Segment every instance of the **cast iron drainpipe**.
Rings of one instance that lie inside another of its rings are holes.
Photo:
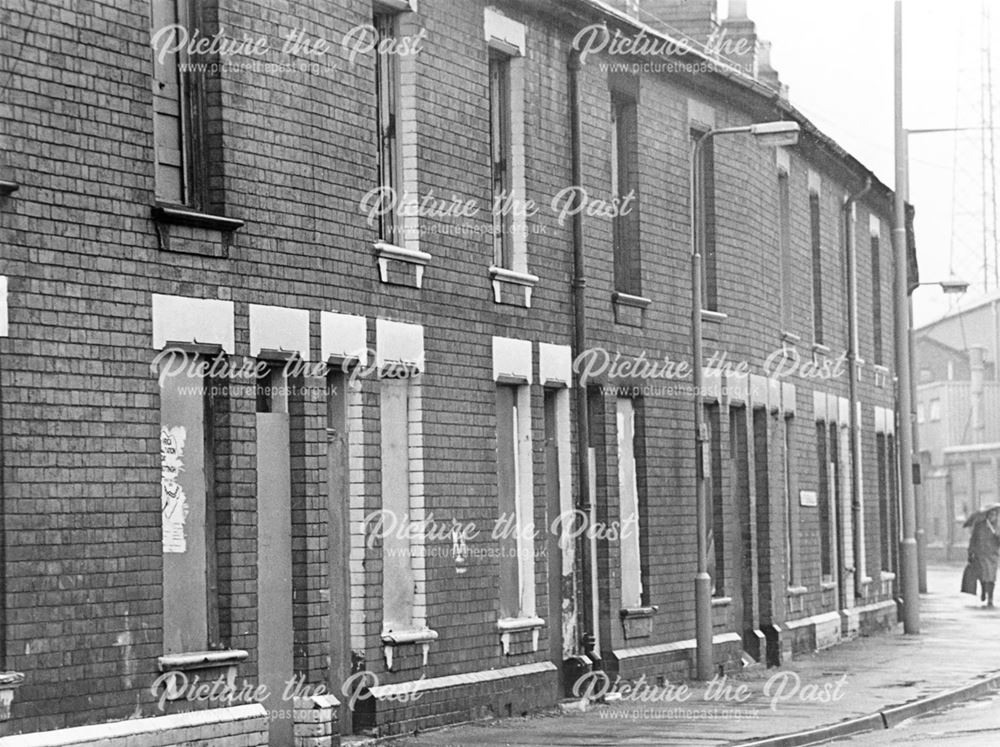
[[[585,653],[596,666],[600,660],[594,650],[596,643],[596,624],[592,612],[594,590],[591,586],[593,559],[590,552],[589,532],[582,532],[577,540],[577,551],[580,558],[581,578],[579,611],[581,623],[580,641]],[[574,353],[577,358],[586,350],[585,272],[582,211],[575,211],[572,221],[574,267],[572,287],[574,318]],[[591,516],[589,453],[589,406],[586,382],[578,381],[575,392],[577,409],[577,446],[578,480],[577,508],[589,521]],[[571,147],[571,178],[574,186],[582,183],[582,138],[578,74],[582,66],[579,51],[575,49],[570,52],[567,65]]]
[[[872,181],[870,176],[865,179],[864,187],[858,192],[847,197],[843,204],[843,218],[845,222],[845,234],[848,283],[848,324],[849,334],[848,359],[849,369],[848,374],[850,410],[850,447],[852,471],[851,489],[852,529],[854,552],[854,593],[856,598],[861,597],[866,569],[864,539],[864,517],[862,509],[861,492],[862,471],[860,458],[861,454],[861,434],[858,413],[858,381],[859,339],[857,309],[857,267],[855,222],[852,217],[854,205],[872,189]]]

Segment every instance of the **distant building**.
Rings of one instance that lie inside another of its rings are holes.
[[[925,535],[931,557],[963,558],[969,535],[961,526],[969,513],[982,505],[1000,500],[1000,382],[997,378],[997,352],[1000,347],[1000,294],[965,306],[914,331],[914,348],[917,389],[916,408],[923,495],[926,508]]]

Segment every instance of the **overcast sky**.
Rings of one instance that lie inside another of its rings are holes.
[[[748,0],[748,14],[757,24],[758,37],[773,42],[772,62],[789,88],[792,103],[879,176],[890,187],[894,186],[893,91],[893,0]],[[943,280],[954,274],[977,284],[963,301],[983,292],[982,265],[983,229],[981,132],[912,135],[910,139],[910,194],[917,211],[916,231],[922,280]],[[904,124],[908,129],[981,125],[982,51],[986,45],[982,22],[983,0],[904,0]],[[949,302],[936,287],[919,288],[915,297],[915,319],[918,324],[938,317],[948,309]],[[1000,45],[1000,3],[990,2],[992,36]],[[993,90],[997,93],[1000,69],[995,69]],[[992,205],[986,210],[992,238]],[[721,0],[721,13],[728,13],[728,0]],[[996,136],[1000,163],[1000,130]]]

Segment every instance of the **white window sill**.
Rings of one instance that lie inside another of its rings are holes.
[[[782,343],[794,346],[801,341],[801,336],[792,332],[786,330],[782,330],[781,335],[781,339]]]
[[[394,651],[396,646],[420,644],[422,648],[422,658],[423,666],[427,665],[430,643],[438,638],[438,633],[434,630],[427,628],[416,628],[391,631],[383,631],[381,638],[383,645],[387,669],[393,670]]]
[[[883,581],[892,581],[896,579],[896,573],[882,571],[879,578]]]
[[[650,605],[631,608],[622,608],[619,615],[623,618],[644,618],[651,617],[657,613],[659,608],[657,605]]]
[[[808,588],[804,586],[793,586],[791,587],[787,587],[786,592],[786,596],[797,597],[805,594],[808,592]]]
[[[411,629],[392,631],[386,631],[382,633],[381,638],[384,644],[391,645],[402,645],[420,643],[432,641],[438,639],[438,633],[434,630],[427,628],[418,628],[416,629]]]
[[[537,617],[520,617],[518,618],[502,618],[497,620],[497,629],[500,633],[502,650],[504,655],[510,655],[511,634],[530,631],[532,636],[532,651],[538,652],[539,629],[545,625],[544,619]]]
[[[725,607],[731,605],[732,601],[732,598],[728,596],[723,596],[721,597],[713,597],[711,601],[711,605],[713,608],[718,607]]]
[[[414,267],[415,287],[421,288],[425,267],[432,259],[431,255],[422,251],[394,245],[383,241],[376,241],[374,246],[379,269],[380,279],[382,283],[389,283],[389,262],[394,261],[405,263]]]
[[[821,582],[820,586],[823,591],[827,591],[832,590],[837,588],[837,582],[832,580],[826,580]]]
[[[728,319],[728,315],[722,312],[702,308],[701,313],[702,321],[715,324],[720,324]]]
[[[167,700],[174,701],[184,697],[186,684],[185,672],[206,669],[221,669],[225,671],[221,678],[231,685],[235,682],[237,664],[249,658],[246,650],[211,650],[162,655],[157,661],[160,670],[165,675],[163,693]]]
[[[612,302],[616,323],[634,327],[643,327],[646,310],[652,302],[649,298],[616,291],[612,295]]]
[[[166,654],[158,658],[158,664],[161,672],[176,670],[184,671],[198,669],[232,666],[247,659],[248,651],[235,649],[231,650],[226,650],[213,650],[189,652],[173,654]]]
[[[539,281],[539,277],[526,272],[520,272],[496,266],[491,264],[489,272],[494,293],[494,303],[503,303],[503,287],[508,286],[523,288],[524,308],[530,308],[532,290]]]
[[[649,298],[625,293],[617,291],[613,293],[613,301],[618,304],[628,306],[640,308],[647,308],[653,301]]]

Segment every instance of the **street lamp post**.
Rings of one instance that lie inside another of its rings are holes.
[[[702,315],[703,306],[702,289],[702,264],[704,240],[703,211],[701,197],[702,177],[702,156],[705,144],[714,136],[743,133],[750,133],[760,145],[782,146],[797,144],[800,128],[797,122],[775,121],[741,126],[709,130],[696,138],[691,149],[689,180],[690,195],[692,304],[693,387],[695,435],[697,553],[697,568],[695,578],[696,651],[696,673],[699,680],[710,680],[713,675],[713,635],[711,593],[711,578],[708,572],[708,511],[705,486],[708,454],[705,447],[707,438],[702,395],[704,379],[703,362]]]
[[[912,457],[913,452],[912,397],[910,362],[910,315],[909,311],[907,245],[905,224],[906,186],[907,180],[906,133],[903,123],[902,28],[902,0],[896,0],[894,23],[894,80],[895,170],[893,239],[896,272],[894,325],[895,331],[895,360],[898,379],[898,418],[899,422],[898,451],[902,535],[900,539],[900,567],[902,578],[903,620],[904,634],[919,634],[919,566],[917,553],[915,503],[913,490]]]

